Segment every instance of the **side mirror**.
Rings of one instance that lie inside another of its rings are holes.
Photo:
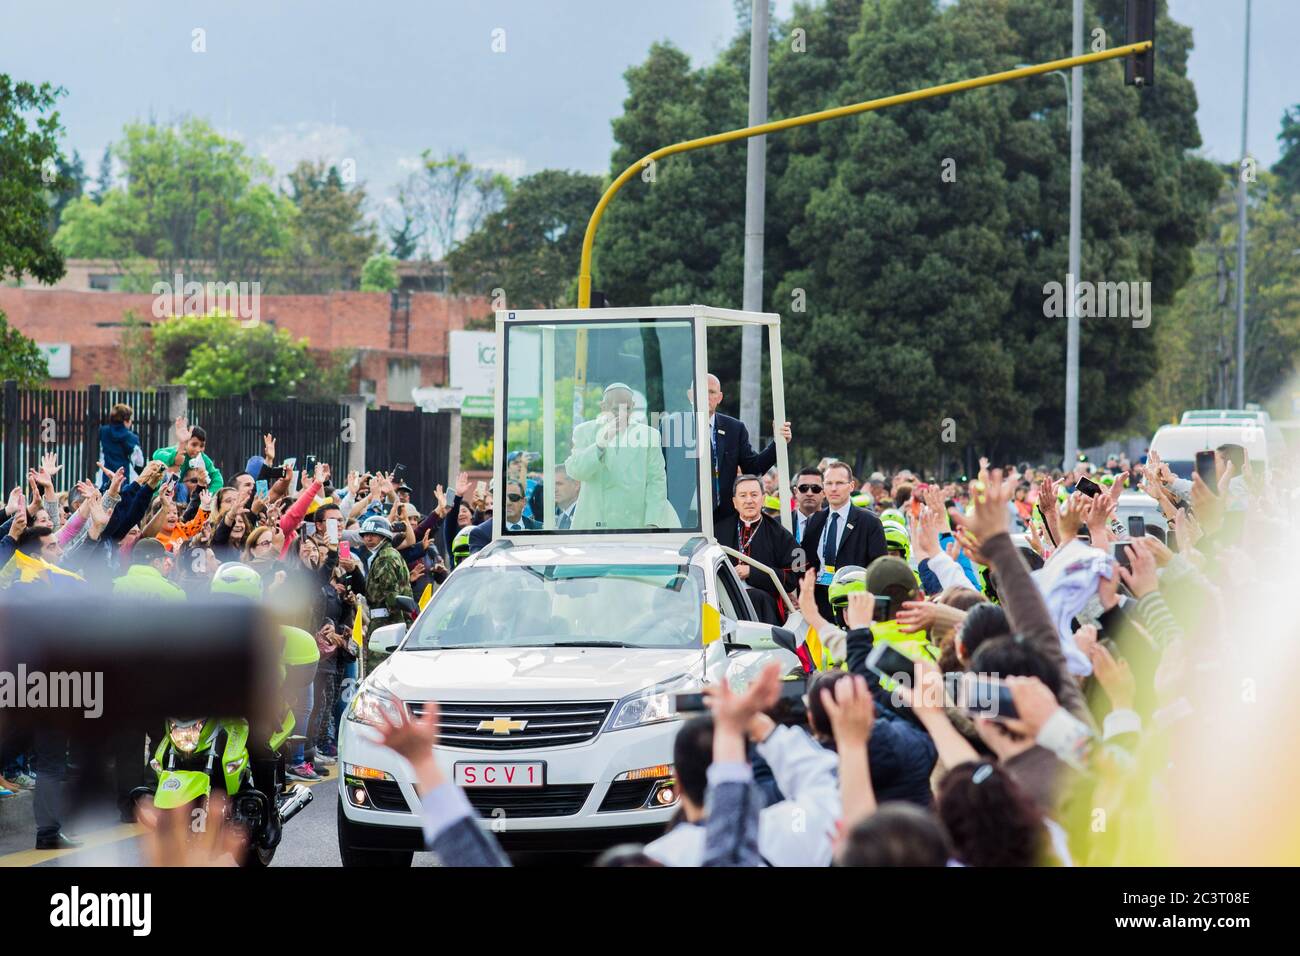
[[[752,649],[771,649],[777,646],[774,641],[774,626],[762,622],[744,621],[738,621],[735,625],[734,633],[726,637],[727,642],[746,645]]]
[[[370,651],[378,653],[390,653],[398,647],[406,633],[406,625],[402,623],[396,623],[377,628],[370,636],[367,646]]]

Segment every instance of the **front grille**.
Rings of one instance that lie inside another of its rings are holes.
[[[364,782],[372,806],[376,809],[388,811],[410,812],[410,808],[396,781],[371,779]]]
[[[614,701],[509,703],[477,703],[441,702],[438,729],[440,746],[479,750],[500,750],[529,749],[581,744],[596,736],[613,706]],[[498,719],[527,722],[522,729],[509,729],[508,733],[494,733],[492,728],[479,730],[480,722],[490,722]],[[424,702],[409,702],[408,708],[414,717],[420,717],[424,710]]]
[[[639,809],[644,806],[659,779],[642,779],[618,781],[611,784],[600,807],[599,812],[621,811]]]
[[[550,785],[537,788],[466,788],[465,792],[471,804],[480,816],[488,818],[533,817],[550,817],[574,815],[580,811],[592,788],[590,784],[577,785]]]

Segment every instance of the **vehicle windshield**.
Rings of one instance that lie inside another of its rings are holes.
[[[562,565],[464,567],[448,577],[404,644],[404,650],[499,647],[597,646],[664,648],[701,647],[701,607],[703,600],[701,581],[686,565]]]

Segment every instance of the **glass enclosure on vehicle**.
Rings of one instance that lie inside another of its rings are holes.
[[[497,374],[494,449],[493,537],[615,535],[712,535],[715,487],[707,402],[695,403],[695,394],[707,395],[707,328],[756,325],[767,327],[773,414],[784,421],[778,316],[693,306],[634,309],[501,311],[497,313]],[[783,442],[777,441],[783,500],[788,497],[788,462]]]
[[[505,330],[505,472],[494,501],[494,515],[510,535],[538,532],[637,532],[651,530],[700,531],[699,460],[692,395],[696,372],[693,318],[619,321],[509,322]]]
[[[556,565],[475,566],[463,568],[448,578],[413,628],[403,650],[505,647],[590,647],[693,648],[702,646],[701,606],[705,601],[701,574],[685,565]]]

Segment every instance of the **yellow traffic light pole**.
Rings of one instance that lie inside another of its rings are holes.
[[[653,151],[626,169],[606,190],[593,211],[585,232],[582,248],[578,295],[578,308],[589,308],[591,295],[591,263],[595,234],[605,210],[615,194],[636,174],[659,160],[672,155],[793,128],[864,113],[884,108],[1002,83],[1022,78],[1143,53],[1153,48],[1153,41],[1147,40],[1104,51],[1029,66],[789,118],[672,144]]]

